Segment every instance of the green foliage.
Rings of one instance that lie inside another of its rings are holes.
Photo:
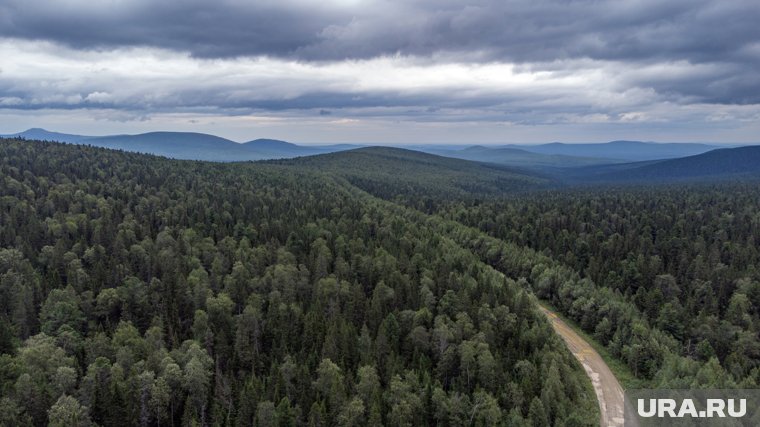
[[[80,404],[75,398],[67,395],[62,395],[48,411],[49,419],[48,427],[88,427],[92,425],[87,409]]]
[[[370,195],[361,189],[386,189],[398,196],[429,191],[427,208],[468,193],[493,194],[502,186],[526,188],[541,182],[511,171],[446,160],[441,164],[407,154],[368,151],[347,157],[353,169],[344,173],[301,161],[223,164],[178,161],[80,146],[3,140],[0,145],[0,325],[12,325],[0,340],[0,385],[3,422],[72,425],[391,425],[488,425],[531,420],[531,402],[553,401],[543,414],[560,424],[566,416],[561,408],[586,408],[593,423],[596,403],[583,386],[585,375],[519,284],[482,262],[477,253],[454,239],[440,221]],[[407,190],[383,186],[390,173],[402,172],[397,177]],[[563,377],[562,387],[536,373],[556,370]],[[361,168],[381,158],[389,167],[372,166],[361,177]],[[737,319],[742,320],[743,301],[736,301]],[[531,366],[532,375],[523,375],[519,365]],[[409,162],[419,167],[416,175],[408,171]],[[750,301],[758,295],[749,289],[745,293]],[[439,172],[446,177],[434,184]]]
[[[660,387],[756,387],[760,380],[760,346],[756,343],[760,329],[760,292],[760,252],[757,248],[756,236],[760,235],[759,194],[757,185],[726,182],[720,184],[649,187],[602,188],[535,193],[506,201],[494,200],[471,206],[451,204],[439,212],[444,218],[481,229],[500,240],[482,238],[471,231],[461,231],[458,241],[474,249],[489,263],[510,276],[526,278],[524,284],[606,346],[612,355],[623,360],[637,377]],[[711,374],[698,379],[696,367],[714,357],[718,363],[711,364]],[[531,247],[515,257],[516,249]]]
[[[355,186],[384,199],[401,200],[423,211],[430,211],[448,201],[465,199],[470,200],[485,196],[542,188],[549,184],[548,179],[528,172],[490,163],[479,163],[437,156],[410,150],[380,147],[369,147],[363,149],[285,160],[269,161],[268,163],[290,165],[303,169],[310,169],[327,172],[343,177]]]

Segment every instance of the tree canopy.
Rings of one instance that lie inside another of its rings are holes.
[[[3,423],[43,425],[435,425],[562,424],[571,418],[594,426],[599,415],[586,375],[540,313],[525,286],[491,266],[441,220],[369,194],[331,171],[273,163],[221,164],[173,160],[88,147],[14,140],[0,141],[0,331],[0,411]],[[741,321],[746,301],[736,298],[733,317]]]

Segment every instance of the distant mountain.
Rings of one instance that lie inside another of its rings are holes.
[[[428,152],[443,156],[482,162],[493,163],[513,167],[537,169],[564,167],[575,167],[614,163],[618,160],[604,158],[582,157],[558,154],[544,154],[531,152],[521,148],[500,147],[472,146],[458,150],[443,150],[439,149],[427,151]]]
[[[216,161],[242,161],[287,158],[327,153],[349,149],[357,147],[352,145],[301,146],[283,141],[268,139],[258,139],[241,144],[221,137],[201,133],[181,132],[155,132],[133,135],[116,135],[95,137],[91,136],[72,135],[47,131],[43,129],[31,129],[5,137],[21,137],[29,139],[75,143],[134,152],[153,154],[178,159]]]
[[[257,140],[249,141],[242,144],[247,145],[254,146],[261,149],[284,150],[290,150],[288,149],[296,150],[303,147],[291,143],[279,140],[271,139],[255,139]]]
[[[332,150],[330,146],[324,147],[311,147],[301,146],[280,140],[268,139],[257,139],[241,144],[244,148],[263,156],[262,158],[286,158],[311,155],[328,153],[334,151],[341,151],[339,150]]]
[[[714,145],[691,143],[658,143],[634,141],[613,141],[608,143],[590,144],[592,143],[580,144],[554,143],[538,145],[511,145],[507,147],[517,148],[535,153],[554,155],[611,159],[630,162],[675,158],[700,154],[722,147]]]
[[[336,152],[340,151],[351,150],[359,148],[365,148],[369,146],[365,144],[353,144],[341,143],[343,144],[319,145],[312,145],[308,147],[316,149],[321,149],[327,152]]]
[[[19,133],[7,135],[0,135],[0,136],[8,138],[14,138],[19,137],[27,139],[47,141],[55,141],[67,143],[76,143],[92,137],[86,136],[52,132],[39,128],[33,128]]]
[[[661,144],[632,141],[615,141],[601,144],[575,144],[555,143],[539,145],[475,146],[447,145],[411,145],[404,147],[437,155],[519,168],[536,169],[554,174],[556,168],[573,168],[607,164],[667,159],[700,154],[720,147],[704,144],[682,143]],[[155,132],[133,135],[87,136],[52,132],[37,127],[23,132],[4,136],[41,140],[86,144],[115,149],[159,155],[179,159],[217,161],[244,161],[300,157],[342,151],[360,147],[359,145],[343,144],[316,146],[305,146],[272,139],[258,139],[242,143],[209,134],[185,132]]]
[[[386,147],[368,147],[346,151],[294,159],[270,161],[270,163],[292,165],[302,168],[311,168],[321,171],[334,173],[347,179],[355,185],[377,196],[389,199],[400,196],[424,205],[426,200],[477,195],[504,194],[508,192],[545,187],[551,184],[550,180],[542,175],[502,166],[440,156],[407,149]]]
[[[180,159],[221,161],[242,160],[256,160],[262,157],[249,158],[248,152],[242,145],[230,140],[216,136],[199,133],[173,132],[153,132],[137,135],[120,135],[92,138],[82,141],[86,144],[101,147],[159,155],[167,157]]]
[[[737,177],[760,177],[760,146],[747,146],[745,147],[718,149],[697,155],[674,159],[652,162],[633,163],[623,167],[618,166],[617,169],[597,170],[589,169],[595,173],[587,174],[586,180],[595,181],[622,182],[660,182],[694,180],[706,180],[725,179]]]

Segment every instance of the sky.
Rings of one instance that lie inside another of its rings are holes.
[[[302,143],[480,143],[598,142],[621,139],[672,142],[760,142],[760,6],[756,0],[488,0],[463,2],[447,0],[98,0],[1,0],[0,13],[0,133],[14,133],[31,127],[87,135],[137,133],[160,130],[206,132],[240,141],[261,138],[276,138]]]

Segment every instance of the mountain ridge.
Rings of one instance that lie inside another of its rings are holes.
[[[262,138],[240,143],[214,135],[196,132],[157,131],[136,134],[130,134],[95,136],[76,135],[53,132],[40,128],[32,128],[22,132],[0,136],[8,138],[21,138],[77,144],[82,144],[134,152],[158,155],[176,159],[218,161],[224,162],[265,160],[275,158],[288,158],[326,153],[354,148],[354,146],[346,145],[303,146],[280,140]]]
[[[322,172],[332,172],[347,179],[353,184],[374,195],[387,199],[401,197],[411,204],[425,204],[429,194],[444,198],[456,196],[468,197],[481,195],[495,195],[530,189],[544,188],[554,183],[551,179],[536,172],[517,169],[495,164],[441,156],[435,154],[395,147],[366,147],[357,149],[299,158],[267,161],[270,163],[312,169]]]
[[[592,157],[614,159],[618,161],[638,161],[655,160],[681,157],[699,154],[723,147],[716,145],[684,142],[680,143],[666,143],[623,140],[616,140],[603,143],[582,143],[574,144],[558,142],[536,145],[520,145],[512,144],[504,146],[523,149],[530,152],[543,154],[566,155],[580,157]]]
[[[624,140],[616,140],[603,143],[583,143],[577,144],[558,142],[536,145],[511,144],[501,145],[470,145],[410,144],[402,147],[442,156],[534,170],[549,170],[555,168],[573,168],[607,164],[616,164],[677,158],[704,153],[721,147],[715,145],[696,143],[665,143]],[[300,157],[354,149],[364,146],[359,144],[300,145],[278,139],[262,138],[239,142],[206,133],[190,132],[157,131],[131,135],[115,135],[93,136],[71,134],[49,131],[42,128],[32,128],[25,131],[4,136],[90,145],[158,155],[178,159],[230,162]]]
[[[617,165],[606,165],[577,170],[573,172],[578,180],[587,182],[634,183],[647,183],[712,180],[730,179],[740,177],[760,177],[760,146],[746,146],[731,148],[720,148],[696,155],[664,160],[639,162]]]
[[[0,135],[0,137],[9,138],[19,138],[17,137],[46,141],[55,141],[67,143],[76,143],[85,139],[91,138],[91,136],[80,135],[63,133],[51,131],[41,128],[30,128],[25,131],[12,134]]]
[[[432,153],[438,155],[466,160],[497,164],[512,167],[541,170],[560,167],[575,167],[604,164],[617,163],[621,162],[620,160],[604,158],[572,156],[557,154],[547,154],[530,152],[522,148],[501,146],[491,147],[476,145],[460,150],[429,150],[424,152]]]

